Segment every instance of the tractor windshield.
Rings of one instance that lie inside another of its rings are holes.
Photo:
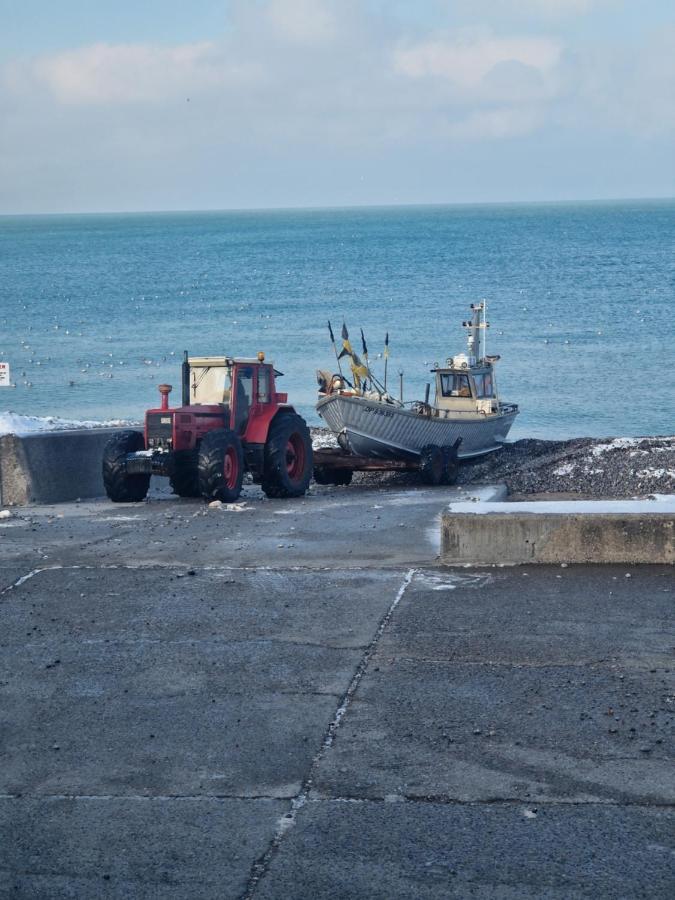
[[[191,364],[190,373],[190,403],[195,404],[229,404],[231,396],[232,376],[232,370],[230,366],[224,365],[199,365]]]

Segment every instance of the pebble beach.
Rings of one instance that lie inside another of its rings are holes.
[[[523,439],[505,444],[502,450],[472,462],[467,460],[461,464],[458,483],[464,485],[504,482],[512,498],[556,497],[571,499],[626,499],[651,495],[675,493],[675,436],[594,439],[588,437],[558,440]],[[413,483],[418,479],[414,473],[356,473],[354,483]],[[314,447],[337,446],[332,434],[327,429],[312,429]]]

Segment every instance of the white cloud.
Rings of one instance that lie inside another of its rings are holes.
[[[597,6],[603,0],[515,0],[497,0],[498,5],[510,7],[518,6],[522,10],[543,14],[548,16],[567,15],[572,15],[586,12],[594,6]]]
[[[338,29],[338,19],[332,6],[322,0],[270,0],[264,12],[267,20],[278,33],[291,41],[303,44],[314,44],[328,41],[335,37]]]
[[[397,71],[414,78],[435,76],[449,79],[461,86],[474,87],[493,69],[501,63],[515,62],[544,72],[549,71],[560,61],[561,49],[558,43],[547,38],[529,37],[503,38],[495,37],[485,37],[475,40],[437,40],[425,41],[394,51],[394,64]]]
[[[464,17],[472,18],[474,21],[497,16],[505,19],[509,18],[514,21],[537,18],[544,21],[553,22],[584,15],[595,9],[606,7],[609,11],[618,7],[626,0],[451,0],[453,11],[462,13]]]
[[[191,92],[206,90],[229,83],[241,83],[255,80],[256,72],[254,67],[243,62],[226,64],[212,41],[167,47],[144,45],[113,45],[101,43],[36,60],[31,67],[31,76],[60,102],[66,104],[104,104],[149,103],[161,101],[171,96],[183,98]]]
[[[577,117],[586,116],[591,127],[606,127],[644,139],[666,134],[675,135],[675,24],[651,35],[647,41],[629,49],[605,46],[588,55],[576,54],[574,70],[568,75],[576,108],[571,114]]]

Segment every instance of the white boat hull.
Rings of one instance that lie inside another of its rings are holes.
[[[317,411],[329,427],[355,455],[386,459],[417,456],[426,445],[450,446],[461,437],[458,455],[459,459],[475,457],[498,450],[506,439],[518,411],[517,406],[503,405],[499,413],[482,416],[457,415],[450,418],[429,417],[407,409],[356,397],[335,394],[321,399],[317,405]]]

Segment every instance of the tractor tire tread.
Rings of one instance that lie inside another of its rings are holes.
[[[198,477],[199,493],[208,501],[218,500],[225,502],[235,502],[241,494],[244,470],[244,459],[242,446],[238,435],[229,429],[217,429],[207,433],[202,440],[198,455]],[[238,459],[238,477],[234,487],[228,487],[224,480],[224,461],[226,450],[232,443],[235,447]]]
[[[113,434],[104,447],[102,463],[102,477],[106,493],[111,501],[120,503],[140,502],[146,497],[149,486],[150,474],[126,474],[126,457],[128,453],[134,452],[145,449],[144,435],[137,431],[123,431]]]
[[[263,491],[269,499],[279,499],[299,497],[306,493],[312,476],[313,468],[312,440],[305,419],[295,413],[285,412],[277,415],[270,425],[264,452],[264,465],[261,485]],[[294,432],[300,434],[304,444],[305,464],[301,477],[293,482],[287,474],[286,458],[288,439]]]

